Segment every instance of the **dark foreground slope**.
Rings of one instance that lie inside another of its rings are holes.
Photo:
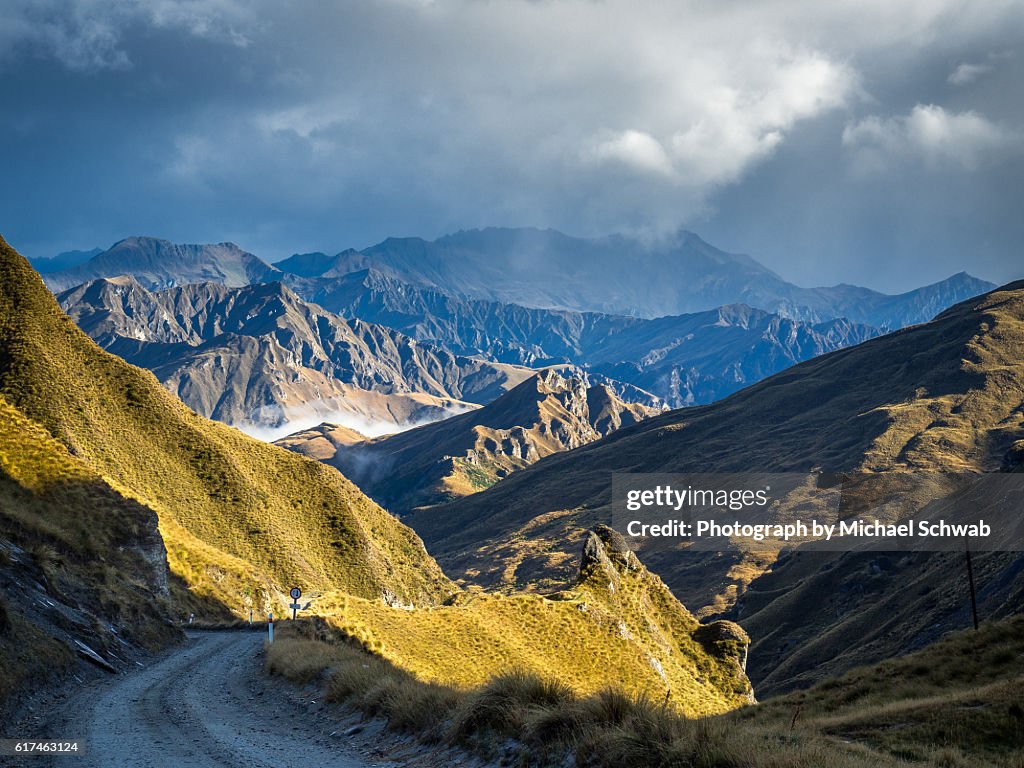
[[[409,520],[453,574],[489,584],[566,580],[564,554],[583,527],[608,515],[612,472],[838,472],[842,473],[993,472],[1019,464],[1024,441],[1024,283],[1015,283],[949,309],[935,320],[798,365],[714,405],[670,412],[574,451],[546,459],[486,491],[445,506],[412,514]],[[740,617],[754,631],[753,676],[775,674],[789,681],[832,660],[849,665],[840,639],[852,631],[875,632],[877,644],[865,637],[856,650],[872,657],[929,640],[965,617],[958,587],[961,565],[941,556],[897,562],[905,570],[895,579],[885,565],[846,555],[844,568],[830,571],[835,555],[825,562],[802,559],[780,567]],[[731,605],[749,582],[771,564],[751,561],[738,551],[713,559],[687,554],[676,547],[642,555],[687,604],[717,613]],[[992,556],[989,577],[1002,580],[992,588],[990,611],[1011,611],[1020,599],[1020,578],[1010,556]],[[791,658],[800,644],[816,648],[788,670],[774,672],[781,658]],[[936,591],[911,600],[901,585]],[[868,596],[871,589],[881,589],[891,600]],[[874,601],[878,606],[873,614],[860,611]],[[886,575],[868,580],[876,569],[886,569]],[[900,623],[916,615],[912,628]]]
[[[169,576],[164,548],[153,511],[121,493],[38,425],[0,395],[0,717],[16,696],[74,668],[76,655],[90,660],[123,658],[136,648],[154,648],[178,635],[169,624]]]
[[[137,369],[100,349],[64,315],[29,263],[0,240],[0,396],[110,490],[132,501],[138,509],[157,517],[174,580],[191,590],[174,595],[186,604],[196,596],[211,598],[240,613],[251,607],[261,612],[274,605],[292,583],[312,590],[337,589],[372,599],[388,594],[413,603],[432,602],[449,593],[449,584],[414,533],[395,521],[334,470],[197,416],[162,388],[150,373]],[[85,503],[76,511],[84,520],[103,519],[100,511]],[[12,451],[30,450],[19,441],[14,441]],[[57,480],[44,475],[39,481],[44,486]],[[17,459],[31,465],[28,454]]]

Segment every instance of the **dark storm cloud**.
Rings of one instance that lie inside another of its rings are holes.
[[[994,280],[1019,276],[1016,246],[1024,233],[1011,188],[1024,168],[1018,44],[1022,30],[1020,4],[740,2],[390,2],[343,4],[193,0],[39,2],[8,2],[0,12],[0,154],[5,172],[0,230],[22,250],[42,255],[68,247],[92,247],[135,232],[191,241],[232,239],[270,259],[298,250],[362,246],[392,234],[434,236],[454,229],[492,224],[552,226],[582,235],[625,229],[652,234],[687,225],[724,247],[749,252],[798,284],[847,280],[895,290],[965,269]]]

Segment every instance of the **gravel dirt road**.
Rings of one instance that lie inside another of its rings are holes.
[[[138,671],[88,686],[64,702],[47,722],[43,738],[85,740],[86,754],[77,756],[19,758],[17,765],[105,768],[128,766],[135,768],[206,768],[210,767],[283,768],[374,768],[388,766],[478,765],[477,761],[465,755],[427,750],[413,741],[384,731],[382,722],[361,722],[357,716],[344,717],[315,699],[315,689],[302,690],[262,672],[263,633],[251,632],[189,632],[188,643]]]

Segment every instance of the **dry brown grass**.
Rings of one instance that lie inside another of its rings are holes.
[[[390,727],[465,746],[487,757],[496,757],[513,744],[523,764],[563,766],[568,758],[587,768],[874,768],[903,765],[941,766],[945,768],[1024,767],[1024,709],[1019,699],[1024,679],[1024,618],[984,626],[980,633],[964,632],[920,653],[862,669],[804,692],[716,717],[687,718],[658,701],[608,688],[582,697],[558,681],[519,671],[502,675],[473,690],[459,690],[426,683],[356,646],[331,640],[331,632],[303,624],[288,627],[267,653],[268,670],[304,683],[324,674],[329,699],[387,719]]]

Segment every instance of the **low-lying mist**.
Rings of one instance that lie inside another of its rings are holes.
[[[273,442],[288,435],[314,428],[325,422],[351,429],[368,438],[372,438],[401,432],[458,415],[473,409],[466,406],[454,406],[446,408],[424,408],[405,419],[376,418],[372,416],[338,408],[333,404],[328,410],[310,403],[300,409],[290,409],[286,413],[275,407],[277,419],[265,418],[271,414],[260,412],[261,420],[237,422],[230,425],[250,436],[265,442]]]

